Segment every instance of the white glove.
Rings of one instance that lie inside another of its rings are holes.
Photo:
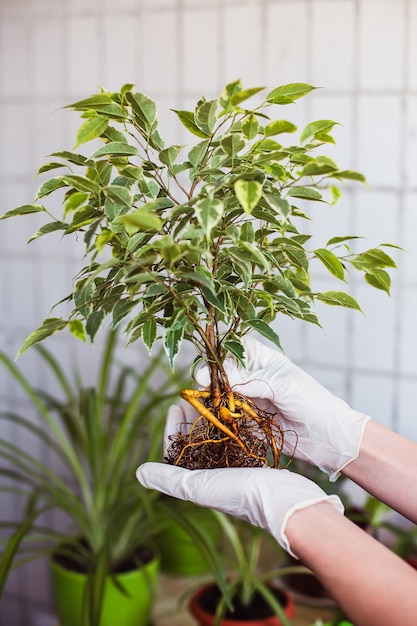
[[[295,458],[312,463],[328,474],[331,481],[335,481],[344,467],[358,456],[365,426],[371,417],[351,409],[347,403],[336,397],[305,372],[294,364],[279,351],[269,348],[249,336],[243,339],[246,355],[246,370],[232,358],[226,358],[225,369],[233,390],[250,398],[257,404],[261,401],[261,407],[275,413],[277,408],[280,413],[278,420],[284,431],[288,430],[287,445],[284,449],[287,454],[292,454],[295,442],[289,431],[294,430],[298,436],[298,442],[295,451]],[[196,381],[204,388],[209,385],[208,368],[204,367],[196,372]]]
[[[144,463],[136,472],[137,479],[143,486],[183,500],[188,500],[200,506],[212,508],[227,514],[240,518],[269,532],[285,550],[297,558],[291,549],[285,531],[290,516],[296,511],[322,501],[328,501],[343,515],[344,509],[339,497],[335,495],[328,495],[312,481],[294,472],[269,468],[227,468],[204,470],[189,470],[171,465],[159,463]]]

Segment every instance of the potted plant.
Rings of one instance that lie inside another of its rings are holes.
[[[226,592],[218,587],[215,581],[201,585],[192,593],[189,604],[189,610],[200,626],[289,626],[290,620],[295,615],[295,606],[292,596],[286,591],[274,584],[274,580],[284,572],[280,569],[266,569],[261,567],[261,549],[263,540],[268,541],[268,551],[272,550],[269,541],[277,551],[281,550],[277,543],[259,529],[249,524],[230,518],[224,514],[213,511],[222,528],[226,542],[225,551],[225,569],[228,574]],[[286,571],[306,570],[303,566],[289,567]]]
[[[161,495],[159,505],[165,513],[165,524],[158,533],[155,539],[160,555],[160,561],[161,571],[171,575],[193,577],[205,574],[210,571],[210,562],[207,554],[202,544],[201,537],[204,545],[210,545],[217,552],[219,548],[221,529],[211,509],[200,507],[191,502],[184,501]],[[190,522],[199,532],[199,538],[194,536],[193,529],[189,527]]]
[[[159,567],[159,557],[151,541],[166,522],[156,505],[159,494],[140,487],[134,477],[138,460],[159,459],[166,409],[183,381],[182,375],[166,378],[160,357],[152,359],[141,374],[126,366],[116,367],[114,360],[116,334],[111,331],[106,342],[96,386],[87,389],[80,384],[81,376],[78,372],[73,383],[50,352],[38,346],[40,362],[45,364],[59,386],[59,393],[52,396],[46,392],[36,390],[7,356],[0,351],[0,360],[4,368],[22,388],[41,420],[40,426],[32,418],[10,412],[0,413],[0,419],[15,424],[49,450],[48,462],[37,459],[32,452],[4,438],[0,439],[1,489],[26,499],[21,521],[0,523],[9,537],[0,542],[0,595],[10,568],[40,557],[50,556],[53,595],[61,626],[139,626],[148,624]],[[58,510],[66,521],[58,529],[49,527],[44,513]],[[154,384],[157,375],[160,385]]]
[[[387,270],[396,266],[384,245],[354,253],[349,244],[357,237],[337,233],[321,246],[309,249],[310,236],[303,227],[314,205],[334,204],[341,196],[341,184],[347,181],[365,182],[362,173],[340,168],[333,159],[322,154],[323,146],[335,142],[331,133],[337,122],[323,118],[306,124],[296,141],[290,141],[298,127],[282,117],[282,110],[314,89],[310,84],[294,83],[274,88],[261,97],[262,87],[244,89],[239,79],[226,85],[217,99],[200,98],[193,111],[177,110],[173,112],[192,138],[192,145],[165,145],[158,131],[156,103],[129,84],[114,93],[100,88],[98,93],[66,107],[81,113],[83,121],[77,133],[75,149],[53,153],[53,160],[39,168],[40,175],[55,173],[41,184],[34,202],[8,211],[2,218],[37,213],[48,219],[29,240],[53,233],[83,237],[86,245],[85,265],[77,269],[73,289],[67,300],[73,306],[68,318],[50,317],[26,339],[19,353],[63,328],[93,341],[104,318],[110,315],[113,326],[123,325],[129,343],[141,339],[150,351],[160,337],[172,368],[184,339],[193,343],[197,362],[207,362],[212,382],[206,390],[184,389],[181,393],[200,413],[194,425],[174,438],[166,460],[189,468],[222,466],[265,465],[279,466],[284,434],[275,418],[232,390],[222,363],[228,354],[245,364],[242,336],[255,330],[280,348],[280,337],[271,325],[278,314],[319,325],[314,306],[316,301],[360,310],[359,304],[351,295],[341,290],[317,291],[311,283],[311,265],[321,263],[336,281],[346,282],[349,268],[362,272],[368,284],[389,293],[391,279]],[[88,154],[83,154],[85,143],[96,140]],[[56,196],[63,210],[57,215],[53,200]],[[247,101],[255,97],[257,104],[248,108]]]

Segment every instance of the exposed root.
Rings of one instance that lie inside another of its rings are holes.
[[[218,407],[213,407],[210,391],[184,390],[180,395],[196,408],[199,414],[194,423],[178,424],[179,432],[171,438],[171,444],[168,450],[166,459],[168,463],[191,469],[227,467],[262,467],[266,466],[279,467],[284,445],[284,432],[279,423],[279,416],[259,408],[249,399],[239,394],[231,393],[225,394]]]

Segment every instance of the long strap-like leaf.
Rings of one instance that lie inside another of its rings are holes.
[[[75,449],[68,440],[65,434],[55,419],[41,399],[40,396],[25,377],[5,353],[0,352],[0,360],[6,367],[25,392],[38,411],[41,417],[54,435],[62,448],[62,451],[79,483],[82,494],[87,506],[91,506],[92,496],[84,470],[77,456]]]

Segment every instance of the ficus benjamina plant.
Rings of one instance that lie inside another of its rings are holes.
[[[52,232],[83,237],[86,251],[67,301],[74,307],[68,318],[49,317],[25,341],[20,351],[64,328],[82,339],[94,339],[103,319],[110,315],[113,327],[122,325],[129,343],[141,339],[150,351],[157,339],[161,339],[172,368],[184,339],[194,344],[197,361],[207,362],[212,382],[206,390],[184,390],[181,395],[197,409],[199,418],[174,440],[167,460],[187,467],[279,464],[284,434],[275,420],[231,389],[224,367],[225,356],[232,355],[241,365],[246,364],[242,337],[254,330],[281,349],[280,338],[271,324],[279,314],[318,325],[315,301],[361,310],[357,301],[343,290],[316,291],[311,284],[310,264],[317,259],[333,277],[345,284],[350,269],[360,271],[370,286],[390,292],[389,268],[396,266],[384,245],[354,253],[349,245],[354,238],[338,233],[322,247],[310,249],[307,222],[314,204],[336,204],[345,181],[366,182],[362,173],[340,168],[333,159],[322,154],[324,145],[335,143],[332,132],[337,122],[327,119],[311,121],[299,133],[295,124],[283,117],[287,107],[316,88],[303,82],[283,85],[269,91],[259,87],[244,89],[240,80],[227,84],[216,99],[201,98],[193,111],[173,110],[173,118],[190,133],[190,145],[166,145],[159,133],[156,103],[127,83],[117,93],[101,89],[93,96],[65,107],[82,113],[74,150],[57,152],[37,173],[56,173],[40,185],[34,203],[8,211],[2,218],[42,212],[48,220],[31,238],[30,242]],[[61,211],[58,217],[51,196],[59,199]],[[83,147],[93,140],[93,149],[86,155]],[[250,109],[248,100],[258,102]]]

